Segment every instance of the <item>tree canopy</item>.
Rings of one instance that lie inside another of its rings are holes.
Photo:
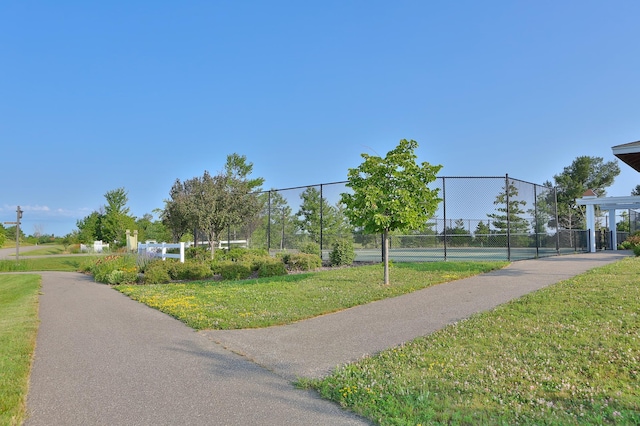
[[[573,161],[571,165],[564,168],[563,172],[554,176],[554,180],[557,191],[558,226],[567,229],[580,229],[584,227],[584,210],[575,203],[576,199],[581,198],[589,188],[599,197],[606,196],[606,188],[612,185],[615,179],[620,173],[620,169],[616,160],[605,162],[602,157],[579,156]],[[544,185],[550,188],[555,185],[548,181]]]
[[[354,192],[341,194],[341,201],[345,206],[344,213],[354,226],[361,227],[367,233],[383,234],[385,245],[384,256],[384,283],[389,284],[388,255],[388,240],[390,231],[416,229],[422,227],[434,213],[441,200],[438,196],[439,189],[429,189],[429,183],[433,182],[442,166],[433,166],[426,162],[416,163],[417,156],[414,152],[418,145],[417,141],[402,139],[396,148],[388,152],[384,158],[363,153],[361,155],[364,160],[357,168],[349,169],[347,186]]]
[[[246,161],[246,157],[234,153],[228,156],[223,172],[212,176],[206,169],[202,176],[187,180],[183,183],[177,179],[170,191],[170,199],[165,201],[165,208],[162,215],[163,221],[175,237],[182,235],[190,229],[197,230],[205,234],[209,242],[212,257],[213,257],[216,243],[225,229],[231,226],[240,224],[244,220],[257,213],[261,208],[260,200],[256,192],[265,179],[259,178],[249,178],[253,168],[253,164]]]

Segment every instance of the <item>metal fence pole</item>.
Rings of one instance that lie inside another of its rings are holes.
[[[320,246],[321,256],[322,258],[323,242],[323,184],[320,184]]]
[[[559,220],[558,213],[557,192],[557,186],[555,186],[554,189],[554,211],[556,227],[556,251],[559,256],[560,253],[560,247]]]
[[[447,230],[446,223],[447,218],[446,213],[447,210],[446,205],[446,190],[445,185],[446,187],[446,181],[444,177],[442,178],[443,200],[443,236],[443,252],[445,262],[447,259],[447,235],[446,228]]]
[[[511,256],[510,233],[510,213],[509,182],[509,178],[507,173],[505,176],[506,187],[505,185],[506,203],[506,208],[507,230],[507,255],[508,261],[511,261]]]
[[[271,190],[269,190],[268,193],[268,212],[267,233],[267,250],[269,251],[271,248]]]
[[[533,232],[535,233],[536,241],[536,258],[540,257],[540,239],[538,236],[538,226],[539,222],[538,213],[538,191],[537,193],[538,185],[533,184],[533,189]]]

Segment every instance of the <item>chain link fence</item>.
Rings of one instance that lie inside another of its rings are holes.
[[[422,228],[390,235],[390,259],[397,261],[479,260],[516,260],[558,255],[562,253],[588,251],[586,231],[557,229],[556,189],[511,178],[507,175],[499,177],[440,177],[432,183],[432,189],[438,188],[441,201],[434,215]],[[316,248],[326,260],[335,241],[346,238],[351,239],[356,251],[356,261],[377,262],[382,258],[382,236],[366,234],[352,227],[344,214],[344,208],[340,202],[341,194],[350,191],[345,181],[323,184],[265,191],[258,194],[264,205],[259,215],[243,224],[229,229],[229,240],[247,240],[249,247],[267,249],[271,252],[284,251],[307,251]]]

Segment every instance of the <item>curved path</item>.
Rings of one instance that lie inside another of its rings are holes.
[[[27,404],[29,416],[26,425],[226,425],[247,424],[336,425],[369,424],[362,419],[317,396],[314,392],[297,389],[290,382],[297,376],[318,377],[328,373],[333,367],[429,333],[453,322],[543,287],[629,255],[625,252],[603,252],[515,262],[503,270],[432,287],[411,294],[377,302],[290,325],[263,329],[195,332],[177,320],[132,300],[105,285],[95,283],[87,276],[73,273],[43,272],[39,330]]]

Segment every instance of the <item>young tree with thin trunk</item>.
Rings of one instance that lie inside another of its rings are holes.
[[[438,196],[438,189],[430,189],[428,184],[436,180],[436,175],[442,166],[433,166],[426,162],[417,163],[414,151],[419,146],[416,141],[403,139],[396,148],[391,151],[383,158],[362,153],[364,161],[360,166],[354,169],[349,169],[347,186],[353,190],[353,194],[347,193],[341,194],[341,201],[345,206],[345,214],[353,226],[362,227],[365,232],[382,234],[385,248],[383,252],[384,272],[384,283],[389,285],[389,233],[393,231],[404,231],[421,228],[435,212],[441,200]]]

